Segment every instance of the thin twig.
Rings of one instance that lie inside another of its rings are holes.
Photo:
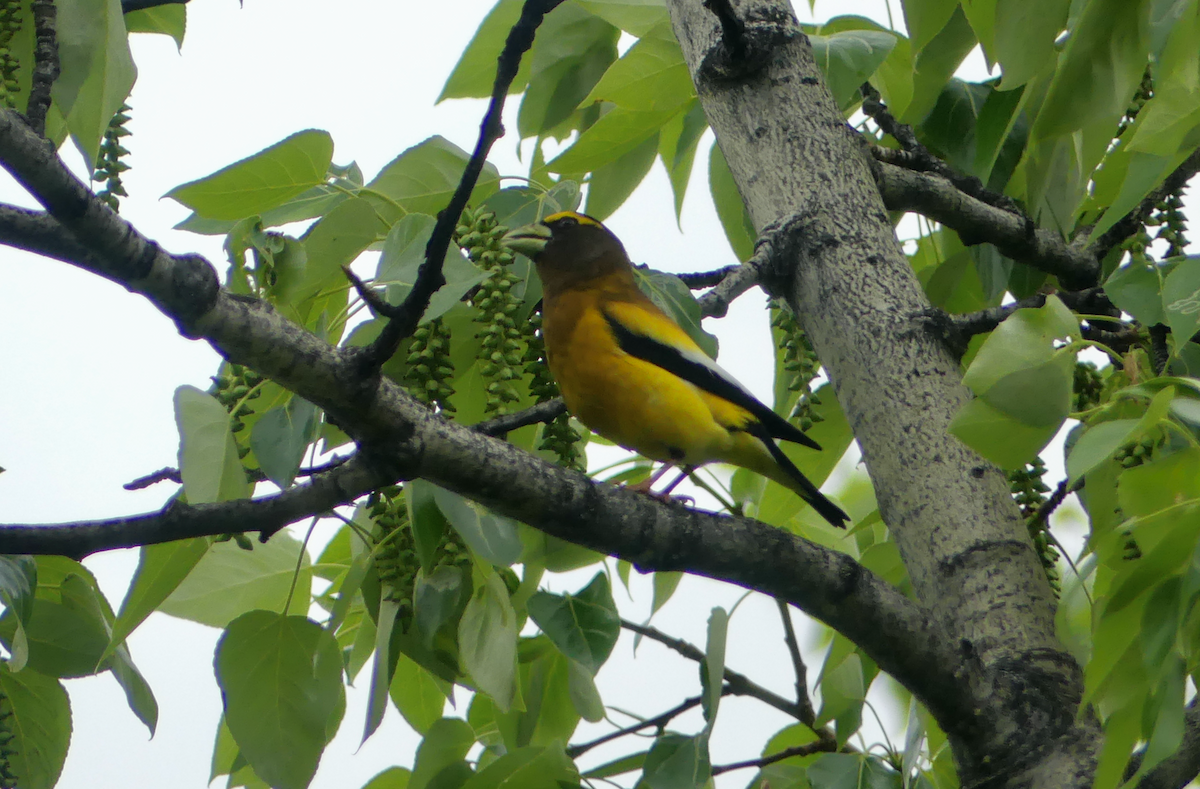
[[[504,133],[501,117],[506,97],[519,69],[523,54],[531,47],[537,30],[546,15],[560,4],[563,0],[525,0],[520,18],[511,29],[499,58],[490,102],[481,124],[478,141],[449,204],[438,215],[437,221],[425,249],[425,256],[411,290],[400,305],[379,310],[389,319],[373,342],[358,351],[359,374],[365,379],[375,377],[383,365],[397,350],[402,340],[414,332],[434,293],[445,284],[442,268],[455,227],[483,170],[490,148]]]
[[[760,768],[792,757],[805,756],[820,752],[833,752],[837,750],[837,743],[822,740],[800,746],[795,746],[774,754],[756,759],[711,767],[711,774],[715,776],[730,771],[749,768]]]
[[[910,169],[933,172],[948,179],[962,192],[993,206],[1022,217],[1031,232],[1035,224],[1011,198],[999,192],[987,188],[979,178],[962,174],[931,153],[917,138],[911,127],[896,120],[881,101],[877,90],[868,82],[861,86],[863,112],[874,120],[884,132],[893,137],[902,147],[904,151],[893,151],[877,146],[872,150],[877,158]]]
[[[1048,499],[1039,507],[1030,523],[1031,530],[1038,531],[1046,528],[1050,516],[1064,501],[1067,496],[1081,489],[1085,481],[1081,478],[1069,487],[1066,479],[1062,480]]]
[[[34,0],[31,5],[35,34],[34,65],[31,77],[31,85],[26,108],[26,118],[31,128],[40,135],[44,135],[47,115],[51,101],[51,90],[60,73],[60,67],[56,34],[56,9],[53,0]]]
[[[782,697],[755,683],[744,675],[726,668],[723,677],[729,688],[731,694],[755,698],[801,721],[804,714],[801,706]],[[691,660],[702,663],[705,659],[705,653],[691,643],[668,635],[653,627],[642,625],[622,619],[620,626],[662,644]]]
[[[652,727],[662,728],[673,719],[683,713],[701,704],[701,696],[695,696],[687,699],[679,705],[656,716],[624,728],[614,731],[588,742],[569,746],[566,750],[567,756],[573,759],[577,758],[593,748],[627,735]],[[728,691],[723,688],[723,694]]]
[[[159,470],[143,476],[124,484],[123,488],[130,491],[146,488],[163,481],[170,481],[178,484],[182,483],[180,470],[173,467],[165,467]],[[309,477],[336,468],[350,459],[354,455],[336,456],[324,463],[301,469],[296,474],[297,478]],[[246,477],[252,482],[268,481],[268,477],[259,469],[245,469]]]
[[[735,272],[740,267],[737,265],[731,265],[705,272],[684,273],[676,275],[691,289],[695,290],[713,287],[720,284],[725,278]]]
[[[793,624],[791,619],[789,606],[786,601],[776,598],[776,602],[781,616],[785,633],[785,641],[791,657],[796,677],[796,687],[797,701],[803,715],[801,721],[811,729],[815,729],[815,713],[807,687],[807,670],[801,654]]]
[[[550,422],[567,411],[566,406],[561,398],[554,398],[518,412],[495,417],[472,426],[474,430],[480,433],[491,436],[502,436],[507,433],[532,424]]]
[[[121,0],[122,13],[129,13],[133,11],[143,10],[168,5],[186,4],[189,0]]]

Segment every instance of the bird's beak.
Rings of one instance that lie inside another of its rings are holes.
[[[508,248],[532,259],[536,258],[543,250],[551,237],[551,231],[545,224],[535,223],[512,230],[504,236],[502,242]]]

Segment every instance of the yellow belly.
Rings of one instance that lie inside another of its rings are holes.
[[[555,311],[548,311],[545,329],[549,365],[569,409],[592,430],[614,442],[654,460],[692,465],[715,461],[726,461],[744,464],[740,456],[747,438],[755,445],[758,440],[732,429],[745,424],[752,418],[744,409],[711,395],[655,365],[632,356],[619,349],[604,318],[595,310],[570,310],[566,304],[556,304],[557,308],[577,319],[569,323],[551,320]]]

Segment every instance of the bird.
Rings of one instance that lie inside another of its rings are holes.
[[[542,330],[549,367],[569,411],[594,432],[665,466],[649,480],[651,484],[676,464],[688,470],[710,462],[730,463],[754,471],[792,490],[834,527],[844,528],[849,517],[800,472],[775,441],[781,439],[819,450],[818,443],[760,401],[704,353],[687,332],[650,300],[637,285],[634,268],[620,240],[596,218],[572,211],[561,211],[505,234],[504,245],[534,261],[543,287]]]

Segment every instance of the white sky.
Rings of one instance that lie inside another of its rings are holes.
[[[135,36],[133,48],[140,75],[132,96],[131,162],[121,214],[173,252],[203,252],[223,270],[222,240],[170,230],[188,211],[161,196],[177,184],[200,177],[306,127],[328,129],[336,142],[335,163],[357,160],[368,179],[399,152],[435,133],[471,149],[482,112],[481,101],[434,102],[442,83],[491,3],[486,0],[421,3],[291,0],[193,0],[182,56],[166,36]],[[170,395],[181,383],[206,388],[220,360],[206,344],[186,340],[145,300],[71,266],[0,248],[0,467],[0,521],[53,522],[123,515],[158,509],[173,485],[126,493],[121,484],[176,461],[177,440]],[[60,785],[63,789],[150,786],[205,787],[221,700],[210,668],[218,630],[155,613],[129,640],[134,659],[155,692],[160,708],[158,734],[150,741],[111,676],[66,681],[74,712],[75,735]],[[669,271],[700,271],[733,262],[707,193],[707,140],[701,144],[680,231],[676,229],[668,184],[660,164],[630,201],[608,221],[635,259]],[[697,667],[654,643],[643,642],[634,663],[631,638],[624,636],[598,680],[605,703],[652,715],[699,691]],[[341,732],[327,750],[313,787],[356,787],[392,764],[410,765],[417,738],[393,708],[373,738],[358,750],[365,710],[365,677],[351,693]],[[754,594],[738,610],[730,631],[727,665],[790,697],[794,682],[773,600]],[[754,292],[735,304],[728,319],[707,324],[734,353],[721,354],[720,363],[764,399],[770,398],[772,359],[761,298]],[[755,757],[769,735],[791,721],[756,702],[726,698],[716,729],[712,754],[715,765]],[[701,645],[712,605],[732,606],[743,590],[690,576],[653,624]],[[136,551],[117,551],[86,560],[116,608],[136,563]],[[860,13],[887,23],[885,4],[879,1],[818,3],[817,19],[840,13]],[[649,578],[638,577],[624,615],[640,622],[649,613]],[[491,158],[506,175],[527,172],[514,156],[515,139],[499,141]],[[554,590],[577,590],[596,570],[590,569],[545,581]],[[0,174],[0,201],[33,205],[6,174]],[[628,741],[585,761],[593,765],[629,751]],[[808,643],[810,682],[815,679],[823,650]],[[753,771],[740,771],[719,780],[721,786],[744,786]],[[683,731],[699,730],[699,712],[672,724]],[[583,725],[575,739],[581,742],[607,729]],[[330,522],[314,537],[319,546],[336,528]],[[801,20],[811,19],[806,2],[799,2]],[[983,63],[975,58],[972,77],[980,77]]]

